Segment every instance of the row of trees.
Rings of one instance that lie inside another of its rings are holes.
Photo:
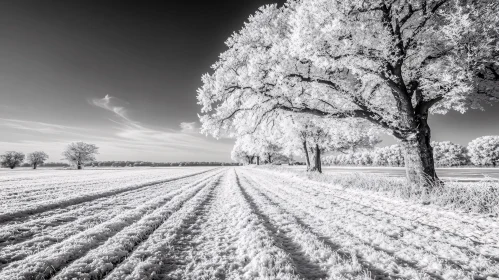
[[[468,1],[458,0],[353,0],[349,1],[329,0],[301,0],[289,2],[279,9],[276,5],[265,6],[252,16],[240,31],[233,34],[226,42],[228,48],[213,66],[213,73],[202,76],[203,85],[197,95],[201,110],[202,132],[218,137],[229,136],[245,142],[244,137],[252,137],[254,142],[276,144],[285,153],[289,147],[280,142],[291,142],[290,137],[285,141],[275,141],[279,134],[286,135],[289,131],[274,128],[284,119],[295,119],[303,115],[314,117],[320,127],[327,123],[326,131],[335,131],[339,120],[352,123],[352,130],[367,132],[373,131],[372,126],[391,134],[399,141],[403,151],[408,182],[430,187],[439,181],[435,169],[430,127],[428,121],[431,114],[456,110],[463,113],[470,108],[476,109],[499,100],[499,3],[495,0]],[[300,142],[299,133],[294,133],[293,142]],[[314,143],[317,156],[321,148]]]
[[[273,164],[292,163],[295,156],[301,156],[305,158],[308,170],[322,172],[322,164],[321,155],[326,152],[335,151],[344,151],[353,149],[370,148],[380,141],[375,134],[366,133],[370,130],[356,130],[351,128],[354,126],[361,126],[362,124],[355,123],[338,120],[327,120],[310,116],[282,114],[271,123],[262,125],[265,129],[256,130],[254,133],[245,135],[237,139],[231,155],[233,160],[242,163],[250,164],[255,163]],[[335,122],[335,126],[330,126],[331,122]]]
[[[62,154],[65,160],[69,161],[73,165],[77,167],[77,169],[81,169],[84,164],[88,162],[95,161],[95,155],[98,154],[98,147],[95,145],[82,142],[75,142],[68,145]],[[19,166],[23,163],[25,159],[25,155],[21,152],[11,151],[7,151],[6,153],[0,156],[0,165],[3,167],[7,167],[12,169]],[[39,166],[44,164],[44,163],[49,157],[44,151],[38,151],[28,154],[27,160],[29,165],[35,169]]]
[[[499,136],[484,136],[476,139],[469,143],[467,148],[449,141],[439,142],[432,142],[431,145],[434,151],[434,159],[436,166],[446,167],[472,165],[479,166],[491,166],[496,167],[499,163]],[[400,145],[393,145],[387,147],[377,148],[373,150],[369,150],[351,153],[340,154],[326,157],[323,163],[333,165],[348,165],[371,166],[405,166],[404,159],[403,150]]]
[[[7,151],[6,153],[0,156],[0,166],[10,168],[12,169],[21,165],[25,158],[26,157],[24,153],[13,151]],[[40,165],[41,165],[48,159],[48,155],[42,151],[38,151],[28,154],[27,159],[29,165],[36,169]]]
[[[207,162],[166,162],[160,163],[141,161],[96,161],[95,156],[98,152],[98,147],[95,145],[82,142],[76,142],[68,145],[62,154],[65,160],[69,161],[70,164],[80,169],[85,165],[89,165],[95,167],[101,166],[116,167],[152,166],[212,166],[239,165],[235,163]],[[45,163],[49,156],[44,152],[40,151],[28,154],[27,159],[27,163],[23,164],[25,156],[22,152],[9,151],[0,156],[0,163],[2,167],[7,167],[12,169],[19,166],[32,166],[35,170],[38,166],[43,165],[49,167],[65,167],[70,165],[64,163],[56,163],[58,162]]]

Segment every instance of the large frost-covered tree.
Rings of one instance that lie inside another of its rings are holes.
[[[430,113],[445,113],[450,110],[464,112],[469,108],[481,108],[482,104],[497,101],[499,80],[498,43],[499,4],[494,0],[471,1],[459,0],[354,0],[350,1],[328,0],[303,0],[289,3],[281,8],[266,6],[250,17],[243,29],[229,38],[226,43],[228,48],[213,67],[214,73],[203,76],[203,87],[198,90],[198,102],[203,106],[201,119],[204,131],[216,135],[229,130],[236,134],[251,131],[264,122],[271,120],[280,111],[309,114],[331,118],[359,118],[367,120],[389,132],[401,142],[404,148],[407,177],[411,183],[426,183],[438,180],[434,166],[430,129],[428,119]]]

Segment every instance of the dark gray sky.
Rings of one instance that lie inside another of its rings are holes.
[[[224,42],[232,32],[239,30],[246,19],[262,5],[277,2],[271,0],[205,1],[201,4],[185,1],[104,1],[77,0],[39,1],[0,1],[0,151],[19,150],[27,153],[36,150],[44,150],[49,153],[51,161],[59,161],[65,144],[72,141],[85,141],[97,144],[101,149],[100,160],[140,160],[163,161],[198,160],[229,161],[232,141],[226,140],[217,141],[197,133],[199,107],[196,103],[196,89],[201,86],[200,78],[218,58],[219,53],[225,50]],[[499,133],[499,111],[496,107],[484,112],[475,111],[464,115],[456,113],[431,118],[435,140],[450,140],[462,145],[479,136]],[[388,138],[385,144],[394,142]]]

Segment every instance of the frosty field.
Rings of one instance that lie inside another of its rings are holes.
[[[68,170],[50,170],[1,172],[0,180],[0,279],[294,279],[499,279],[499,222],[496,217],[453,212],[430,205],[422,205],[384,197],[368,192],[315,182],[279,172],[248,167],[226,168],[179,167],[171,168]]]

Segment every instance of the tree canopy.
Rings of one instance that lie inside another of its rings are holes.
[[[452,109],[463,113],[470,108],[483,108],[484,104],[497,101],[499,94],[499,64],[497,60],[499,53],[499,4],[493,0],[471,1],[449,0],[377,0],[371,1],[303,0],[290,2],[280,9],[275,5],[266,6],[250,17],[243,29],[231,36],[226,42],[228,49],[213,66],[213,73],[202,76],[203,85],[198,91],[198,100],[202,108],[202,131],[218,137],[222,135],[237,136],[255,131],[262,123],[270,122],[283,112],[303,113],[326,118],[350,119],[355,118],[366,120],[396,137],[404,147],[408,179],[412,182],[437,179],[434,167],[430,128],[427,121],[430,113],[445,113]]]
[[[71,143],[67,146],[65,151],[63,153],[64,158],[74,165],[79,169],[81,169],[85,163],[95,161],[95,155],[98,154],[98,147],[95,145],[82,142],[74,142],[76,143]]]
[[[4,153],[6,154],[0,155],[0,165],[4,167],[7,167],[13,169],[21,165],[25,158],[25,157],[24,153],[20,152],[12,151],[8,151]]]

